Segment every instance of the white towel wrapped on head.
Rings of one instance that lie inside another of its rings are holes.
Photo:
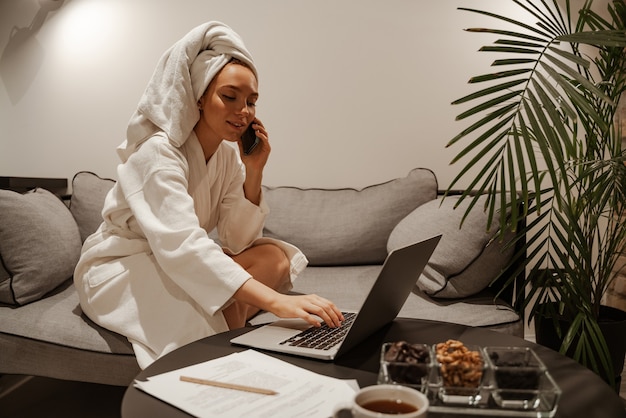
[[[197,103],[212,79],[232,58],[236,58],[247,64],[258,78],[252,57],[239,35],[226,25],[220,22],[212,21],[196,27],[175,44],[161,57],[135,112],[131,118],[127,130],[127,138],[117,149],[118,154],[124,163],[141,143],[158,131],[163,131],[177,148],[185,142],[200,117]]]

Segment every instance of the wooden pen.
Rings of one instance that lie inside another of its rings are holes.
[[[244,391],[261,394],[268,395],[276,395],[279,393],[272,390],[236,384],[203,379],[185,376],[180,376],[180,380],[182,381],[217,387],[236,390]]]

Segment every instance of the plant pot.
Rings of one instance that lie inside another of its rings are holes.
[[[621,374],[624,367],[624,362],[626,354],[626,312],[609,306],[601,306],[598,324],[603,334],[609,349],[615,374],[614,378],[616,390],[619,392],[621,381]],[[536,318],[535,319],[535,334],[537,343],[559,352],[563,340],[558,335],[551,318],[546,317]],[[560,319],[559,323],[564,334],[572,323],[568,320]],[[566,355],[573,358],[573,349],[570,348]]]

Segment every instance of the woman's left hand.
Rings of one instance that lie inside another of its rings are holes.
[[[241,141],[238,141],[241,159],[245,166],[246,170],[246,176],[244,184],[244,194],[248,200],[257,205],[260,204],[262,178],[263,170],[268,160],[271,149],[268,134],[264,126],[260,120],[256,118],[251,122],[259,142],[252,152],[248,155],[244,154]]]
[[[259,142],[252,152],[248,155],[244,154],[241,141],[238,142],[241,158],[245,166],[247,171],[258,172],[262,172],[268,160],[271,149],[268,133],[263,124],[259,119],[255,118],[252,123],[252,126],[259,141]]]

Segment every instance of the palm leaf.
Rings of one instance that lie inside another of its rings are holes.
[[[456,100],[451,103],[454,104],[461,104],[482,97],[503,91],[508,90],[528,81],[524,79],[518,79],[516,80],[510,81],[490,87],[484,89]]]
[[[620,33],[613,30],[596,30],[598,31],[583,32],[559,36],[557,39],[561,41],[575,43],[599,46],[616,47],[626,47],[626,33]]]
[[[553,37],[550,34],[540,30],[535,27],[513,19],[500,15],[488,12],[475,9],[465,8],[461,7],[457,9],[460,10],[476,13],[498,19],[503,21],[520,27],[527,31],[534,33],[544,38],[549,39]]]
[[[509,36],[509,37],[527,40],[535,42],[544,42],[549,38],[543,37],[538,37],[530,35],[526,33],[495,29],[479,28],[468,28],[464,30],[468,32],[483,33],[489,33],[499,35]]]
[[[492,63],[492,66],[516,65],[521,64],[534,64],[538,61],[537,60],[533,58],[512,58],[508,59],[504,59],[496,60]]]
[[[449,142],[445,147],[448,147],[454,144],[459,140],[465,137],[469,134],[486,126],[489,126],[491,122],[494,122],[514,110],[518,106],[515,104],[510,104],[487,115],[482,119],[478,121],[463,131]],[[483,134],[472,144],[471,148],[473,148],[473,144],[483,139],[500,131],[502,127],[506,127],[515,116],[515,114],[511,114],[494,126],[487,132]],[[452,161],[454,162],[458,160],[468,152],[462,152]]]
[[[588,69],[590,67],[590,63],[588,60],[581,57],[568,51],[557,48],[550,46],[549,51],[555,54],[559,55],[564,58],[571,62],[581,66]]]
[[[527,69],[519,69],[515,70],[505,71],[495,73],[487,74],[479,76],[473,77],[469,80],[469,83],[478,83],[488,81],[519,75],[531,72],[533,70]]]
[[[576,111],[572,107],[567,100],[564,100],[558,90],[554,87],[552,82],[547,79],[541,72],[536,72],[536,79],[532,81],[539,84],[545,88],[551,97],[555,98],[555,106],[562,110],[568,118],[573,119],[577,118]]]
[[[537,25],[546,29],[554,36],[566,32],[565,23],[562,19],[559,20],[557,16],[546,3],[544,0],[540,0],[544,9],[540,9],[536,4],[531,1],[513,1],[525,10],[535,16],[538,20]],[[528,6],[524,5],[525,2]]]
[[[521,95],[523,92],[519,90],[513,90],[515,91],[510,91],[500,96],[490,99],[485,102],[478,105],[462,113],[457,116],[457,120],[461,120],[486,110],[492,109],[494,107],[504,102],[507,102],[516,97]]]
[[[540,55],[542,52],[535,49],[518,47],[506,46],[484,46],[478,50],[482,52],[487,52],[508,53],[521,54]]]

